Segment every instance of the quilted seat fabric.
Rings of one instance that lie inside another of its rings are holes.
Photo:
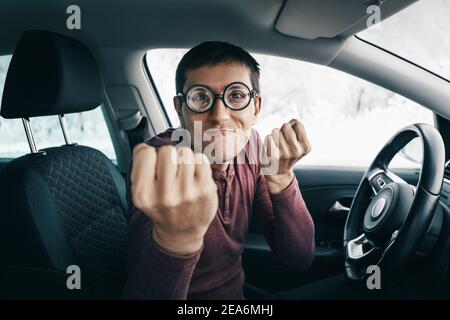
[[[89,297],[102,298],[118,298],[125,279],[128,235],[124,179],[105,155],[94,149],[82,146],[64,146],[60,147],[45,149],[45,155],[27,155],[16,160],[8,171],[14,174],[4,176],[4,186],[9,185],[10,201],[6,201],[8,212],[3,213],[10,217],[2,227],[6,230],[2,235],[8,243],[13,244],[2,255],[6,264],[28,266],[35,268],[52,269],[65,272],[68,265],[77,264],[81,269],[82,288],[87,292]],[[17,199],[17,193],[24,194],[24,199]],[[26,226],[21,229],[16,228],[17,223]],[[28,205],[18,205],[23,202]]]

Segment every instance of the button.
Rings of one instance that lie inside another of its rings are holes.
[[[386,183],[383,178],[379,177],[377,180],[377,183],[380,188],[380,189],[384,187],[386,184]]]

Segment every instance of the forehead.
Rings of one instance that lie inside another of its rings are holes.
[[[184,91],[194,84],[200,84],[205,85],[217,92],[222,91],[229,84],[233,82],[241,82],[245,84],[250,88],[252,88],[250,77],[250,69],[246,66],[239,63],[223,63],[215,65],[209,65],[187,71],[186,82],[184,87]]]

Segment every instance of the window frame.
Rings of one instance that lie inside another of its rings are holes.
[[[173,124],[169,116],[163,101],[162,100],[159,92],[150,70],[150,68],[148,65],[147,61],[147,57],[149,50],[144,55],[142,61],[143,66],[145,71],[144,74],[146,75],[147,81],[149,85],[153,91],[157,100],[159,108],[162,113],[165,120],[167,124],[167,128],[172,127],[173,127]]]

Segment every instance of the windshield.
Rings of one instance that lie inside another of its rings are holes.
[[[414,63],[447,79],[450,79],[450,35],[448,35],[450,19],[450,0],[421,0],[408,7],[399,13],[372,27],[358,34],[360,38],[379,46],[396,54]],[[381,8],[381,16],[383,15],[382,6]]]

